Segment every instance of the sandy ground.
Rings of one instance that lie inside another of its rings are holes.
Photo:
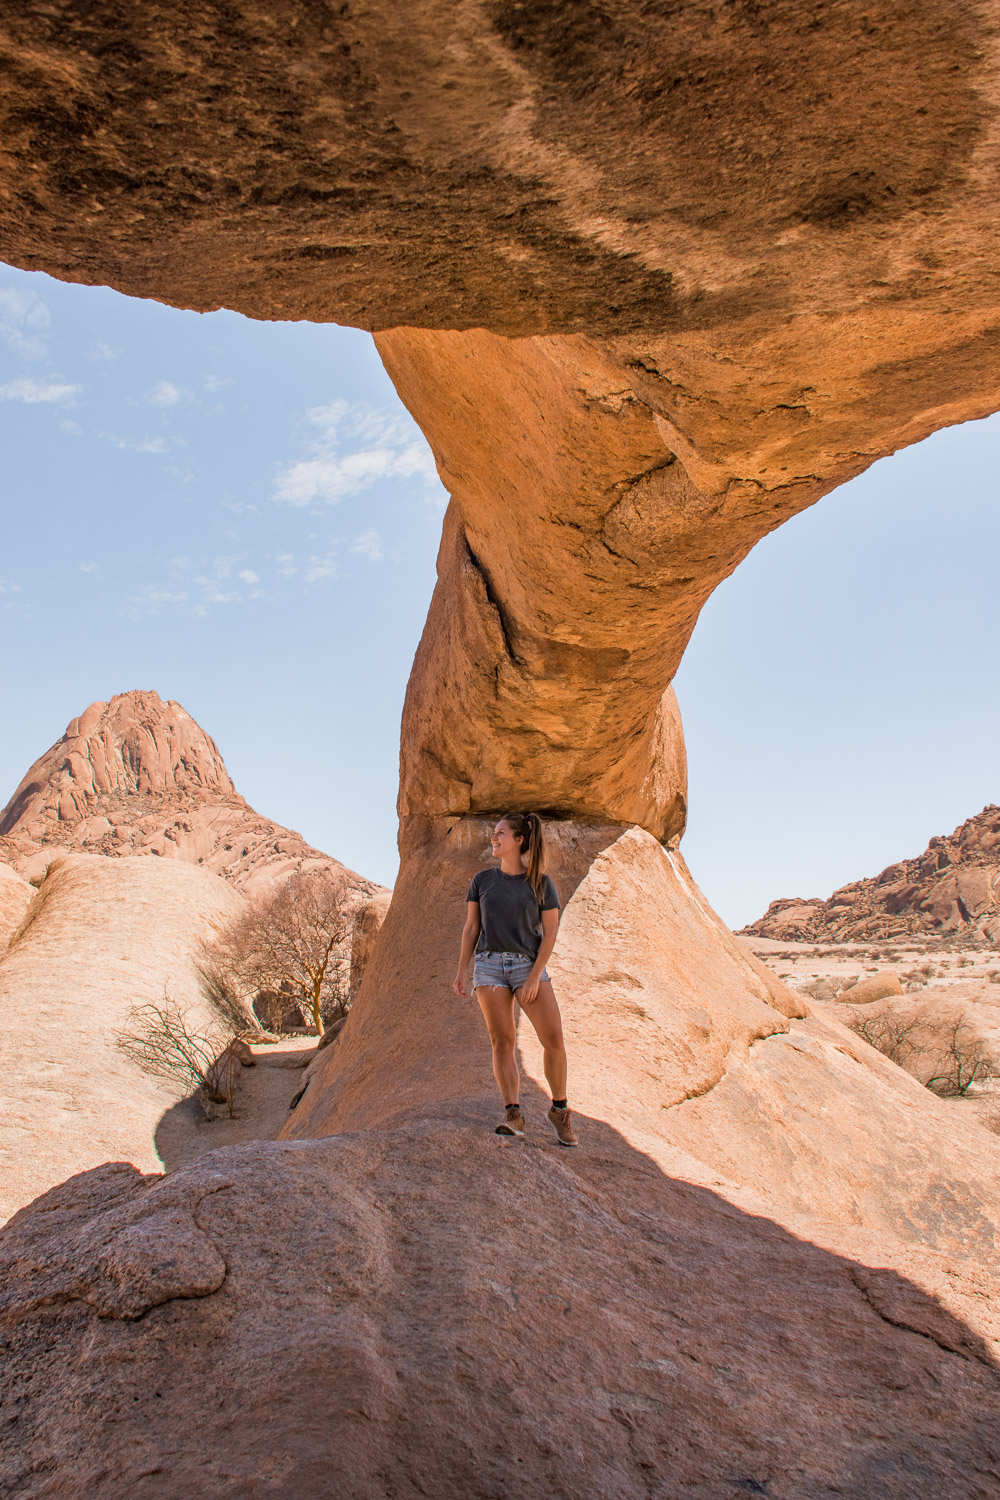
[[[165,1113],[155,1133],[156,1150],[168,1172],[186,1166],[207,1152],[226,1146],[257,1140],[274,1140],[287,1118],[291,1101],[302,1085],[302,1071],[315,1055],[316,1041],[314,1036],[293,1037],[285,1036],[276,1044],[253,1045],[252,1050],[257,1060],[254,1067],[240,1070],[234,1104],[234,1118],[229,1118],[225,1105],[212,1106],[214,1118],[208,1121],[200,1101],[194,1095],[183,1099]]]
[[[943,1014],[954,1014],[959,1007],[987,1043],[1000,1068],[1000,951],[908,940],[847,944],[788,942],[752,937],[738,938],[792,988],[800,992],[823,1013],[846,1022],[854,1009],[834,999],[817,998],[809,992],[817,981],[831,980],[831,988],[845,988],[854,980],[883,971],[896,972],[904,985],[905,998],[931,1010],[940,1007]],[[965,1097],[941,1101],[959,1117],[977,1125],[992,1121],[987,1127],[1000,1136],[1000,1077],[985,1085],[974,1087]],[[881,1001],[867,1008],[877,1010]]]

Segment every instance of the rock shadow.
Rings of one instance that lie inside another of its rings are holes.
[[[564,1500],[716,1500],[754,1493],[778,1500],[995,1500],[999,1487],[1000,1378],[987,1341],[904,1276],[835,1255],[694,1185],[670,1177],[605,1122],[580,1116],[580,1150],[558,1147],[532,1090],[525,1141],[506,1141],[484,1128],[484,1100],[456,1119],[424,1118],[391,1130],[226,1147],[152,1184],[122,1166],[81,1174],[22,1211],[0,1236],[5,1304],[2,1382],[18,1418],[0,1434],[0,1478],[5,1494],[169,1498],[181,1493],[308,1500],[330,1496],[511,1500],[533,1492]],[[225,1264],[221,1285],[177,1291],[178,1266]],[[125,1304],[129,1321],[100,1310]]]
[[[234,1117],[230,1119],[225,1105],[212,1105],[214,1118],[208,1120],[198,1096],[192,1092],[166,1110],[155,1128],[154,1141],[157,1153],[169,1173],[189,1165],[207,1152],[252,1141],[274,1141],[287,1121],[291,1102],[302,1087],[303,1072],[316,1054],[315,1038],[305,1038],[297,1045],[281,1045],[255,1048],[255,1066],[239,1070],[234,1101]]]

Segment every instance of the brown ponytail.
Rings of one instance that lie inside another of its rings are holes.
[[[523,855],[527,858],[527,880],[541,905],[545,895],[544,883],[546,856],[544,834],[540,818],[535,813],[505,814],[502,820],[507,823],[514,837],[520,840]]]

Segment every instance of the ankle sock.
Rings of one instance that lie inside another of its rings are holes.
[[[519,1110],[520,1108],[519,1103],[515,1102],[516,1103],[505,1105],[505,1109],[510,1110]]]
[[[558,1109],[566,1109],[568,1106],[568,1100],[564,1098],[560,1100],[552,1099],[552,1107]]]

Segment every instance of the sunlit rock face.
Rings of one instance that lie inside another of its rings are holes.
[[[858,880],[835,891],[827,900],[782,898],[772,902],[764,916],[744,930],[747,934],[782,940],[851,942],[907,936],[962,938],[983,944],[1000,944],[1000,807],[990,804],[947,836],[933,837],[922,855],[893,864],[874,877]]]
[[[53,858],[18,927],[0,952],[0,1221],[70,1175],[110,1160],[127,1160],[149,1172],[161,1169],[155,1139],[161,1120],[180,1095],[176,1082],[151,1077],[116,1047],[116,1039],[134,1007],[169,1004],[182,1012],[192,1035],[212,1034],[218,1029],[199,977],[200,947],[245,909],[245,902],[230,885],[207,871],[178,860],[68,854]]]
[[[0,814],[0,858],[28,878],[39,878],[55,855],[75,851],[111,856],[150,855],[195,864],[223,877],[246,894],[259,895],[298,870],[332,870],[344,876],[353,908],[363,908],[381,888],[308,844],[300,835],[259,815],[236,790],[214,741],[178,702],[162,700],[155,691],[129,691],[90,705],[30,768]]]

